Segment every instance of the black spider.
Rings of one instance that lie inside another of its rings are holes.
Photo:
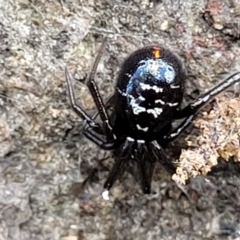
[[[155,162],[158,161],[163,165],[170,174],[174,174],[176,169],[174,165],[165,155],[162,147],[176,138],[187,128],[195,117],[198,110],[211,100],[215,96],[233,84],[240,81],[240,72],[234,74],[204,94],[200,96],[192,103],[182,109],[180,108],[183,96],[185,80],[187,76],[180,60],[170,51],[160,46],[151,46],[140,49],[130,55],[124,62],[117,80],[116,89],[113,100],[113,110],[110,116],[100,94],[94,78],[95,73],[106,42],[105,40],[94,63],[93,67],[88,79],[87,84],[98,110],[102,123],[101,125],[96,122],[96,114],[93,118],[87,114],[76,102],[74,93],[69,73],[66,68],[66,74],[67,86],[73,110],[87,123],[83,133],[86,137],[103,149],[114,150],[115,162],[104,185],[103,197],[107,198],[110,189],[120,173],[127,169],[132,168],[135,176],[140,180],[142,189],[144,193],[150,193],[151,189],[151,180],[153,173]],[[176,129],[172,130],[171,127],[173,120],[185,118]]]

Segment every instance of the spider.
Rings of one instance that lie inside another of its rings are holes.
[[[79,117],[87,122],[83,130],[83,134],[89,139],[101,148],[105,150],[112,150],[114,155],[115,161],[111,169],[104,185],[103,198],[108,199],[109,190],[121,173],[128,169],[140,183],[143,193],[148,194],[151,192],[151,181],[154,169],[155,163],[160,162],[171,175],[175,173],[176,167],[170,159],[164,153],[163,146],[177,138],[191,123],[200,109],[212,100],[213,97],[232,85],[240,81],[240,72],[235,73],[205,93],[199,96],[196,100],[185,107],[181,109],[181,104],[183,99],[184,87],[187,76],[186,72],[179,58],[169,50],[161,46],[154,45],[142,48],[132,53],[125,61],[122,66],[118,76],[114,93],[112,98],[105,104],[94,79],[95,73],[106,43],[105,38],[96,58],[89,76],[87,80],[87,85],[97,108],[97,112],[93,117],[89,116],[83,108],[77,104],[74,93],[71,77],[66,67],[65,71],[67,87],[71,105],[73,109]],[[175,129],[172,129],[172,122],[178,119],[184,119]],[[110,115],[107,107],[110,101],[113,105],[113,109]],[[95,120],[98,114],[102,122],[101,125]]]

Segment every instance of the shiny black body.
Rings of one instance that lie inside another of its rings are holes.
[[[94,63],[93,68],[89,76],[87,83],[97,108],[102,124],[97,123],[95,118],[88,115],[76,102],[70,76],[66,68],[66,77],[69,95],[71,104],[75,112],[87,123],[83,132],[85,136],[102,148],[106,150],[113,150],[115,157],[115,162],[103,187],[108,191],[110,189],[117,178],[125,170],[131,172],[140,183],[144,193],[150,193],[151,189],[151,181],[156,161],[160,162],[170,174],[174,174],[176,169],[173,163],[168,159],[163,150],[162,146],[173,140],[181,134],[191,123],[199,109],[209,102],[212,98],[230,86],[240,81],[240,72],[236,73],[231,76],[204,94],[200,96],[192,103],[181,110],[181,104],[183,96],[185,83],[187,76],[180,60],[170,51],[160,46],[152,46],[140,49],[129,56],[124,62],[118,77],[116,85],[116,90],[113,96],[113,110],[110,116],[100,94],[94,78],[98,63],[103,52],[105,41]],[[172,130],[171,127],[173,120],[184,118],[177,128]]]
[[[163,137],[169,130],[169,128],[177,110],[181,104],[182,100],[186,75],[181,63],[179,59],[168,50],[159,46],[151,46],[138,50],[129,56],[124,62],[117,80],[116,89],[117,101],[116,99],[115,108],[116,120],[114,124],[114,132],[117,136],[117,138],[128,136],[136,140],[141,139],[146,141],[159,140],[159,144],[162,141]],[[167,80],[163,74],[169,71],[171,75]],[[160,72],[158,75],[154,72]],[[155,55],[159,56],[157,59]]]

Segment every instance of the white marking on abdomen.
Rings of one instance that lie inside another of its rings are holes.
[[[126,93],[122,91],[118,88],[117,87],[117,91],[123,96],[126,97],[128,95]]]
[[[151,90],[151,89],[155,91],[156,93],[163,92],[163,88],[161,88],[157,86],[156,85],[152,86],[148,84],[143,83],[139,83],[142,90]]]
[[[171,90],[172,89],[175,89],[180,88],[180,85],[170,85]]]
[[[137,129],[142,131],[147,132],[148,131],[148,127],[142,128],[139,124],[135,125],[137,126]]]
[[[157,108],[157,107],[153,109],[147,109],[147,113],[152,114],[153,114],[154,118],[157,118],[162,112],[163,111],[162,108]]]
[[[159,99],[157,99],[156,101],[155,99],[155,103],[159,103],[163,105],[165,105],[165,102],[163,100]]]
[[[177,102],[173,103],[167,103],[167,105],[169,105],[171,107],[177,106],[179,103]]]
[[[127,140],[130,142],[134,142],[134,139],[130,137],[127,137]]]
[[[144,107],[139,106],[139,105],[140,104],[136,103],[136,99],[135,98],[131,98],[130,103],[131,106],[134,114],[137,115],[142,112],[146,112],[146,108]]]
[[[130,78],[132,77],[132,75],[128,73],[125,73],[126,76]]]

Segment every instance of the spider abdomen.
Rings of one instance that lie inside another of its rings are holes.
[[[117,82],[117,87],[116,116],[122,120],[116,119],[117,129],[124,125],[124,129],[134,137],[151,136],[158,132],[171,122],[176,109],[178,109],[182,101],[184,82],[186,75],[181,63],[177,57],[168,50],[159,46],[150,46],[136,51],[127,58],[124,63],[120,72]]]

